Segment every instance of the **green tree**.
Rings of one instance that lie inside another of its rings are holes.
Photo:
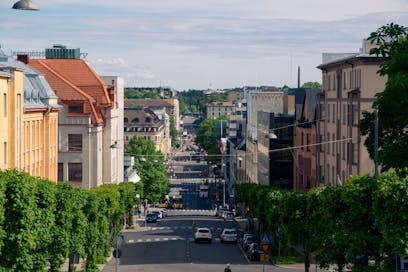
[[[154,92],[148,91],[138,91],[133,88],[125,88],[124,93],[125,100],[126,99],[147,99],[145,98],[152,99],[158,99],[162,98],[160,95]]]
[[[322,88],[321,84],[318,82],[305,82],[301,87],[301,88],[312,89],[321,90]]]
[[[221,154],[217,145],[216,140],[214,137],[214,128],[215,120],[213,119],[204,119],[200,124],[196,137],[196,143],[207,152],[208,156],[207,155],[207,160],[213,163],[221,160],[219,156]]]
[[[162,153],[156,150],[153,142],[138,136],[134,136],[130,141],[125,150],[126,154],[136,157],[135,167],[137,170],[143,184],[143,188],[145,196],[150,202],[156,202],[169,191],[169,182],[164,164],[164,157]]]
[[[378,147],[378,161],[383,171],[391,169],[401,170],[408,166],[408,134],[406,129],[408,126],[408,41],[407,36],[408,32],[408,28],[403,26],[391,23],[381,27],[375,32],[371,33],[368,39],[370,42],[378,45],[378,47],[371,50],[370,53],[381,57],[385,57],[378,72],[379,76],[386,76],[387,80],[385,90],[376,94],[376,99],[372,106],[375,111],[378,111],[379,121],[378,135],[379,137]],[[370,154],[371,158],[374,158],[374,140],[375,136],[374,125],[375,112],[371,111],[364,111],[360,126],[361,134],[366,136],[365,144]]]
[[[0,267],[10,269],[10,271],[39,271],[34,267],[37,260],[36,252],[38,239],[36,236],[38,230],[36,228],[37,225],[36,218],[37,213],[36,208],[36,197],[34,191],[35,184],[34,179],[25,173],[14,170],[10,170],[0,173],[0,178],[6,185],[6,202],[4,207],[6,220],[4,222],[4,229],[7,234],[3,241],[4,245],[2,249],[0,261]]]
[[[0,170],[0,259],[1,257],[1,252],[4,242],[3,238],[4,239],[6,234],[3,228],[3,226],[5,218],[5,212],[4,205],[6,201],[5,189],[6,187],[6,180],[2,178],[2,173]]]

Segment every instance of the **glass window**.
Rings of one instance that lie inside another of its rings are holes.
[[[63,173],[63,163],[58,163],[58,181],[63,181],[63,176],[64,178]]]
[[[128,118],[126,117],[124,117],[124,123],[128,123]]]
[[[69,181],[80,182],[82,182],[82,163],[68,163],[68,177]]]
[[[82,151],[82,134],[68,134],[68,151]]]
[[[83,113],[83,107],[82,103],[81,105],[77,104],[79,105],[69,105],[68,108],[68,112],[71,113]]]
[[[4,117],[7,117],[7,94],[4,93],[3,96],[3,106],[4,114],[3,112]]]

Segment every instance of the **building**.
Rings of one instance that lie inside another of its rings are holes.
[[[257,160],[257,178],[258,184],[276,187],[276,188],[289,189],[293,189],[293,126],[294,116],[280,113],[258,111],[258,123]]]
[[[374,174],[374,163],[370,158],[364,143],[365,137],[360,136],[358,125],[362,116],[362,112],[370,109],[375,98],[375,94],[384,90],[387,78],[379,76],[377,72],[381,63],[385,59],[368,54],[370,45],[365,41],[360,53],[346,54],[339,58],[322,57],[329,62],[323,62],[318,68],[322,70],[322,77],[323,93],[318,96],[317,107],[318,118],[317,131],[319,145],[317,160],[317,186],[328,184],[343,184],[349,176],[354,175]]]
[[[125,99],[125,108],[148,108],[153,110],[161,110],[165,107],[166,112],[170,118],[174,121],[174,125],[177,131],[180,129],[180,121],[179,104],[179,100],[174,98],[169,98],[167,99]]]
[[[233,112],[234,108],[234,104],[230,101],[224,101],[222,102],[212,102],[207,104],[207,118],[211,118],[216,119],[220,117],[221,116],[228,116]]]
[[[79,58],[80,54],[79,49],[68,49],[64,46],[55,46],[50,50],[46,50],[46,59],[29,59],[26,55],[25,60],[29,65],[43,74],[53,90],[59,98],[59,103],[63,106],[58,119],[58,181],[66,181],[75,186],[86,188],[96,187],[105,184],[120,183],[123,179],[123,139],[119,133],[122,115],[120,106],[123,105],[123,83],[120,78],[107,77],[103,79],[89,66],[85,60]],[[104,81],[113,80],[108,83]]]
[[[258,148],[257,144],[258,140],[258,112],[272,112],[276,114],[283,113],[284,106],[283,105],[283,101],[284,93],[281,91],[262,92],[256,91],[251,91],[246,94],[247,108],[247,113],[246,154],[245,158],[246,172],[245,182],[258,183]]]
[[[139,136],[144,138],[144,139],[153,141],[156,147],[156,150],[161,151],[165,155],[171,152],[171,142],[170,131],[169,118],[164,109],[159,116],[152,110],[148,108],[125,108],[124,115],[124,132],[125,146],[135,136]]]
[[[297,191],[308,192],[311,188],[316,187],[317,175],[317,162],[316,160],[317,152],[316,142],[317,144],[316,126],[317,118],[316,120],[317,98],[322,92],[321,90],[305,89],[294,89],[296,98],[295,131],[294,147],[295,146],[299,148],[293,149],[295,163],[294,164],[294,185],[293,189]]]
[[[26,172],[33,176],[39,177],[53,181],[57,181],[58,147],[58,113],[61,107],[58,103],[58,98],[49,85],[42,74],[22,62],[6,57],[0,50],[0,70],[3,74],[3,79],[8,77],[7,82],[2,81],[4,116],[1,122],[3,129],[1,134],[3,163],[0,163],[2,169],[11,168],[15,168]]]

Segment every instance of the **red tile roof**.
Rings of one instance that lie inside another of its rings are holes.
[[[107,86],[91,67],[82,59],[30,59],[28,65],[38,70],[45,75],[46,78],[51,87],[59,98],[65,103],[69,103],[69,101],[82,101],[84,104],[84,112],[91,115],[92,124],[103,123],[103,117],[101,112],[101,108],[106,107],[111,107],[112,103],[107,90]]]

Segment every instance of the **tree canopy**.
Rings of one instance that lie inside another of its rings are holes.
[[[220,160],[220,158],[216,156],[210,156],[213,155],[219,155],[220,153],[216,140],[214,137],[214,132],[215,120],[213,119],[204,119],[200,124],[196,137],[196,141],[198,145],[206,151],[209,156],[207,158],[208,161],[215,162]]]
[[[369,52],[385,59],[382,63],[378,72],[379,76],[386,76],[387,80],[385,90],[376,94],[376,99],[372,106],[373,110],[378,111],[378,136],[379,140],[378,145],[378,161],[383,171],[390,169],[402,170],[408,166],[408,41],[407,36],[408,32],[408,28],[403,26],[391,23],[379,28],[376,32],[371,33],[368,40],[378,46]],[[374,136],[375,138],[374,123],[375,113],[372,111],[364,111],[360,126],[361,134],[367,137],[365,141],[365,145],[370,153],[371,158],[374,158]]]
[[[312,89],[321,90],[322,88],[321,84],[318,82],[306,82],[300,87],[303,88]]]
[[[134,136],[126,146],[125,153],[135,157],[135,166],[143,184],[144,196],[151,202],[156,202],[163,196],[168,193],[169,187],[169,182],[164,164],[164,156],[161,152],[156,150],[154,143],[139,136]]]

